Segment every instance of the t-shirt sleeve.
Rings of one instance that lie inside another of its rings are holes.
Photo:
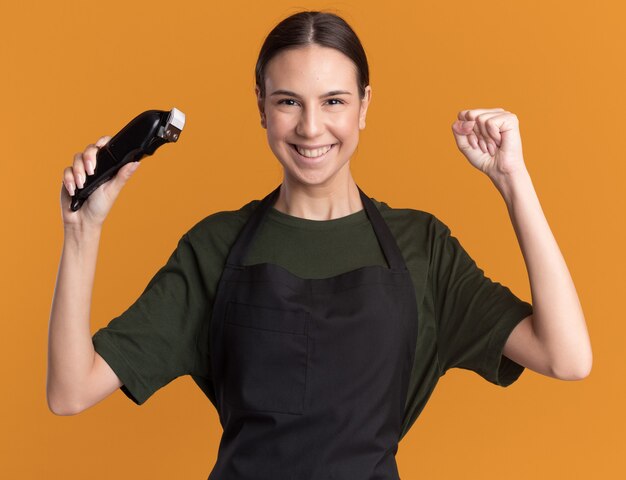
[[[188,237],[185,233],[164,266],[157,271],[137,300],[119,316],[110,321],[107,326],[98,330],[92,337],[94,348],[117,374],[123,384],[121,389],[125,395],[138,405],[142,404],[157,390],[181,375],[192,374],[207,378],[209,373],[197,371],[198,359],[208,357],[208,342],[198,342],[199,334],[206,311],[206,297],[199,263]]]
[[[441,376],[450,368],[460,368],[472,370],[491,383],[505,387],[516,381],[524,370],[523,366],[504,356],[502,352],[511,332],[518,323],[533,312],[532,305],[520,299],[507,287],[498,282],[492,281],[468,254],[446,225],[437,220],[437,233],[433,251],[433,288],[438,330],[438,354]]]

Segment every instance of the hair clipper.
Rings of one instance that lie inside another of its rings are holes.
[[[101,185],[112,178],[122,166],[130,162],[137,161],[147,155],[152,155],[156,149],[166,143],[177,141],[185,123],[185,114],[174,107],[171,111],[149,110],[140,114],[132,120],[103,146],[98,151],[96,155],[96,164],[93,175],[87,176],[85,183],[82,188],[77,188],[71,200],[70,207],[72,211],[77,211],[91,194]]]

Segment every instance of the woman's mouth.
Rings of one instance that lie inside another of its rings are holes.
[[[301,147],[294,144],[289,144],[299,157],[307,161],[318,160],[324,157],[336,144],[327,145],[323,147],[312,149],[306,149]]]

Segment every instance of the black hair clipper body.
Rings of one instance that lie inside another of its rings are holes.
[[[147,155],[151,155],[163,144],[177,141],[185,123],[185,114],[174,107],[171,111],[149,110],[138,115],[113,137],[109,141],[106,145],[99,149],[96,156],[96,164],[93,175],[87,177],[83,188],[77,188],[71,200],[70,207],[72,211],[77,211],[91,194],[101,185],[112,178],[122,166],[130,162],[137,161]]]

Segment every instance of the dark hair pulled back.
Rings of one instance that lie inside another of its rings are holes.
[[[277,54],[285,49],[306,46],[314,44],[335,49],[341,52],[351,59],[357,68],[357,82],[360,98],[364,97],[366,87],[369,83],[369,70],[366,54],[358,37],[354,31],[344,19],[333,13],[317,11],[301,11],[286,18],[276,25],[266,38],[261,48],[255,69],[256,83],[260,90],[261,99],[265,97],[265,84],[264,80],[266,64]]]

